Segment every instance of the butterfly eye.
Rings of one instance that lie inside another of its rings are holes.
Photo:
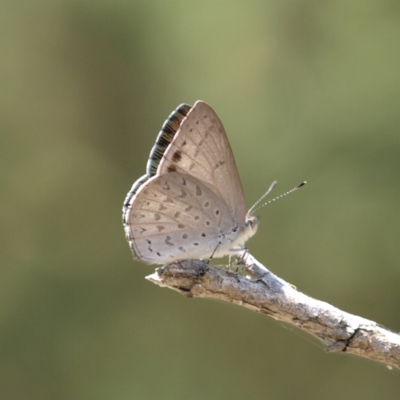
[[[246,226],[248,226],[252,229],[253,229],[258,226],[259,218],[254,216],[248,216],[246,220]]]

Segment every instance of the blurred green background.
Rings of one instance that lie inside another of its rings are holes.
[[[296,285],[300,291],[400,332],[400,176],[400,3],[396,1],[153,1],[99,0],[19,1],[3,0],[0,5],[0,159],[1,166],[0,399],[167,399],[399,399],[400,373],[364,359],[338,354],[326,354],[319,342],[273,320],[232,305],[198,299],[189,300],[172,291],[157,287],[144,279],[155,268],[133,261],[121,224],[121,205],[133,182],[144,173],[148,155],[164,120],[178,104],[203,99],[214,108],[225,125],[237,162],[249,207],[276,178],[279,183],[275,196],[305,179],[310,183],[304,189],[260,211],[261,222],[257,235],[247,243],[253,255],[284,279]]]

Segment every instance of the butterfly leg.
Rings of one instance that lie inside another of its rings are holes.
[[[245,259],[249,253],[249,252],[248,248],[242,248],[244,249],[240,249],[241,253],[236,255],[236,259],[238,264],[245,264]]]
[[[216,252],[220,246],[221,244],[221,242],[219,242],[213,251],[209,258],[207,262],[207,264],[208,266],[213,257]]]

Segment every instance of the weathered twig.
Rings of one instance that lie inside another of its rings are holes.
[[[199,260],[187,260],[173,263],[158,269],[154,274],[147,276],[148,280],[161,286],[176,290],[187,297],[208,297],[234,303],[285,322],[290,323],[329,344],[326,349],[327,352],[343,352],[353,354],[384,363],[390,368],[395,367],[400,368],[400,336],[380,326],[374,322],[342,311],[326,303],[307,296],[297,291],[295,287],[274,275],[247,253],[244,257],[245,268],[251,279],[243,277],[220,268],[212,267]]]

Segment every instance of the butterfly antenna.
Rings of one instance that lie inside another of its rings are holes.
[[[252,215],[253,212],[256,208],[259,203],[273,190],[277,183],[277,181],[273,181],[269,188],[268,189],[256,202],[250,209],[248,213],[248,215]]]
[[[260,209],[265,206],[272,203],[281,198],[295,191],[304,186],[307,182],[305,181],[302,182],[292,189],[276,197],[271,200],[264,203],[258,207],[257,207],[260,202],[269,194],[276,185],[277,183],[275,180],[270,186],[266,193],[262,195],[260,199],[251,207],[248,213],[248,215],[252,215],[255,211]]]

